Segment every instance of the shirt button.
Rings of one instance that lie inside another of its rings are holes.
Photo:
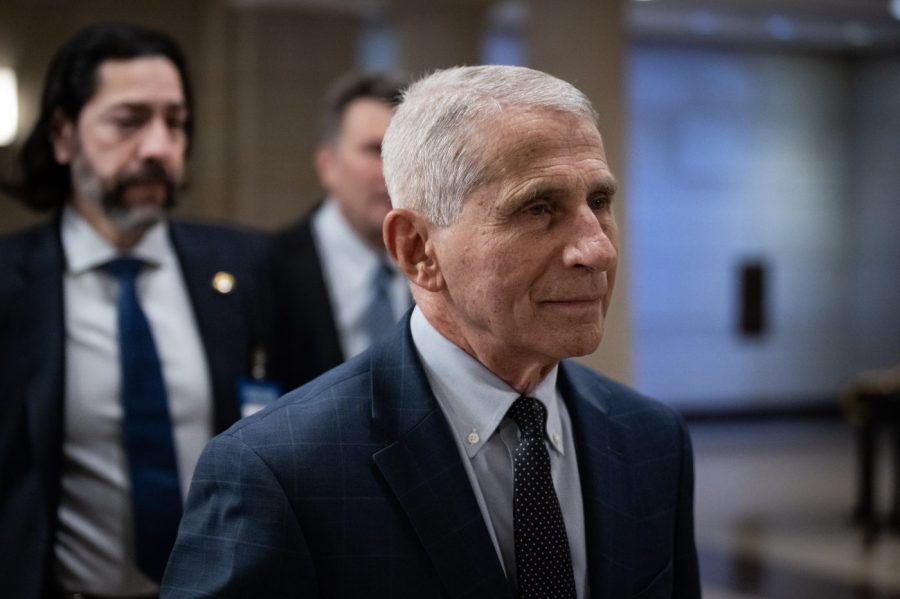
[[[480,437],[477,432],[474,430],[467,435],[467,439],[468,443],[473,445],[479,443],[480,439]]]
[[[555,446],[560,447],[561,443],[561,435],[558,433],[553,433],[551,438]]]

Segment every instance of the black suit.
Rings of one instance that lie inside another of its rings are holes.
[[[332,299],[325,281],[321,261],[312,234],[312,216],[314,212],[274,237],[274,280],[279,315],[278,338],[278,353],[280,357],[276,375],[285,385],[286,391],[295,388],[344,361],[345,357],[343,353],[332,307]]]
[[[0,238],[0,586],[2,595],[26,599],[46,596],[51,586],[53,553],[62,463],[65,354],[64,292],[63,279],[65,264],[58,220]],[[234,229],[170,221],[171,240],[180,264],[206,355],[214,400],[213,431],[220,432],[240,417],[237,395],[237,377],[249,374],[253,349],[271,347],[271,299],[268,276],[269,244],[262,236]],[[233,274],[237,285],[227,294],[216,291],[210,283],[219,270]]]

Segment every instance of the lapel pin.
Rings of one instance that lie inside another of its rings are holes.
[[[224,271],[219,271],[214,276],[212,280],[212,287],[221,294],[229,294],[234,289],[235,283],[235,279],[232,274]]]

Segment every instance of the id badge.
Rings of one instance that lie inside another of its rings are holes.
[[[239,379],[238,386],[238,396],[240,401],[241,411],[241,416],[245,417],[255,413],[272,403],[281,396],[281,389],[279,383],[265,379],[257,379],[246,377]]]

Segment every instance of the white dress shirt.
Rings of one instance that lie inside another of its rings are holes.
[[[515,551],[513,528],[513,468],[512,453],[518,444],[518,426],[505,415],[520,394],[475,359],[442,335],[432,326],[417,307],[411,317],[411,333],[432,390],[454,433],[454,437],[484,520],[511,585],[516,588]],[[547,409],[546,439],[551,465],[551,474],[564,519],[572,559],[577,596],[583,598],[589,595],[587,575],[583,504],[571,421],[563,400],[556,387],[558,365],[528,395],[541,401]]]
[[[382,261],[386,260],[393,267],[386,255],[374,252],[359,238],[347,222],[334,200],[328,198],[312,218],[312,233],[321,264],[344,357],[348,359],[367,349],[371,342],[366,327],[366,311],[372,298],[371,282]],[[390,284],[389,293],[395,320],[399,320],[412,303],[408,280],[397,271]]]
[[[122,436],[121,374],[117,333],[117,281],[99,267],[120,254],[71,208],[65,208],[62,218],[62,242],[66,263],[64,278],[65,346],[65,390],[63,464],[55,550],[57,578],[65,591],[117,595],[155,593],[156,585],[141,574],[135,566],[129,478]],[[182,495],[186,494],[199,453],[212,434],[212,394],[205,354],[181,269],[169,239],[165,221],[153,226],[129,254],[148,262],[137,277],[137,294],[151,327],[160,358],[169,405]]]

